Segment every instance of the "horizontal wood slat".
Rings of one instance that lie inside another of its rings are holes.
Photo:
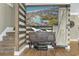
[[[25,18],[21,15],[19,15],[19,18],[25,21]]]
[[[26,21],[25,21],[20,18],[19,17],[19,21],[24,22],[22,23],[26,23]]]
[[[26,34],[25,36],[18,38],[21,40],[26,38]]]
[[[18,29],[19,33],[18,32],[19,36],[19,44],[18,42],[19,46],[19,50],[26,42],[26,7],[24,3],[20,3],[19,6],[19,11],[18,9],[19,14],[19,18],[18,16],[19,22],[19,26],[18,24],[19,27],[19,31]]]
[[[25,8],[27,6],[23,3],[22,3]]]
[[[27,44],[25,43],[23,44],[20,46],[19,45],[19,50],[21,50],[23,48],[25,48],[23,47]]]
[[[18,26],[21,28],[26,28],[26,26],[20,25]]]
[[[26,31],[19,31],[19,35],[22,34],[24,34],[25,33],[26,35]]]
[[[26,19],[26,16],[22,13],[19,11],[19,14]]]
[[[20,48],[25,42],[26,44],[26,40],[24,41],[20,44],[19,45]]]
[[[23,10],[24,13],[25,12],[26,13],[25,9],[23,9],[23,8],[19,3],[19,8]]]

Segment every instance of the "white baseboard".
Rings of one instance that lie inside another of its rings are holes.
[[[0,35],[0,41],[4,40],[3,39],[3,36],[6,36],[6,32],[13,32],[13,27],[7,27]]]
[[[48,49],[52,48],[53,49],[55,48],[51,46],[53,45],[48,45]]]
[[[65,48],[65,50],[70,51],[71,47],[70,49],[70,45],[65,45],[67,46],[61,45],[56,46],[59,47]]]
[[[29,48],[29,45],[24,46],[20,51],[14,51],[14,55],[17,56],[18,56],[27,48]]]
[[[68,51],[70,51],[70,49],[71,49],[69,45],[68,46],[64,48]]]
[[[79,37],[78,39],[70,39],[70,41],[79,41]]]
[[[77,15],[78,17],[79,13],[75,12],[74,13],[70,13],[70,15]]]

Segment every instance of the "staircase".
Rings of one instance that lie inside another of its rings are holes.
[[[0,56],[2,55],[6,56],[7,55],[11,56],[9,55],[14,55],[14,51],[15,39],[15,32],[6,32],[6,36],[3,36],[3,41],[0,41]]]

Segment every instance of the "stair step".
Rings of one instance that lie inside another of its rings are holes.
[[[13,39],[9,38],[11,39],[7,38],[3,38],[3,41],[12,41],[16,40],[12,38]]]
[[[3,52],[7,53],[8,52],[14,52],[14,49],[0,49],[0,53]]]
[[[1,49],[0,54],[3,53],[4,53],[4,54],[6,57],[5,53],[8,53],[6,54],[10,53],[14,53],[14,51],[12,51],[2,50]]]
[[[7,32],[5,37],[4,35],[3,37],[3,41],[0,41],[0,54],[2,52],[3,53],[7,53],[12,52],[13,53],[14,52],[15,42],[15,32]]]
[[[9,42],[11,43],[5,42],[0,42],[0,45],[11,45],[15,43],[13,42]]]
[[[16,40],[12,39],[3,39],[3,41],[14,42]]]
[[[15,35],[7,35],[5,36],[11,37],[15,37]]]
[[[11,49],[7,50],[0,50],[0,53],[3,52],[5,53],[10,52],[14,52],[14,49]],[[0,56],[1,56],[2,55],[0,55]]]
[[[15,34],[15,32],[6,32],[6,34]]]
[[[13,44],[0,44],[0,48],[1,46],[3,47],[7,46],[5,47],[14,46],[14,44]]]
[[[10,51],[8,52],[13,51],[14,51],[14,48],[2,48],[4,49],[0,49],[0,51]]]
[[[1,43],[3,44],[0,43],[0,46],[8,46],[6,47],[10,46],[14,46],[16,44],[8,44],[10,43],[7,44],[3,43],[5,44]]]
[[[0,51],[2,48],[3,50],[14,49],[14,47],[0,47]]]
[[[9,36],[15,36],[15,32],[6,32],[6,35]]]
[[[10,43],[0,43],[0,46],[11,46],[16,45],[12,42]]]
[[[15,46],[16,45],[0,45],[0,48],[8,48],[6,47],[11,48]]]
[[[2,38],[5,40],[15,40],[15,38]]]
[[[3,36],[3,40],[15,40],[15,37],[10,37],[12,36],[8,37],[10,36]]]
[[[15,36],[15,34],[10,34],[8,33],[5,35],[10,36]]]
[[[15,45],[15,43],[13,42],[0,42],[0,46],[3,45]]]
[[[0,50],[0,53],[4,53],[13,52],[15,51],[12,49],[8,49],[10,50]]]
[[[15,40],[15,36],[3,36],[3,38],[14,38]]]
[[[0,45],[0,49],[1,47],[6,48],[13,48],[15,46],[13,45]]]

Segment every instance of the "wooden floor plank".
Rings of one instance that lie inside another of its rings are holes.
[[[41,56],[47,56],[47,51],[41,50],[40,53]]]
[[[79,56],[79,47],[78,42],[71,42],[70,45],[71,48],[70,51],[65,50],[65,48],[61,48],[49,49],[45,51],[32,49],[29,49],[27,53],[26,51],[27,49],[24,51],[22,55],[27,56]]]

